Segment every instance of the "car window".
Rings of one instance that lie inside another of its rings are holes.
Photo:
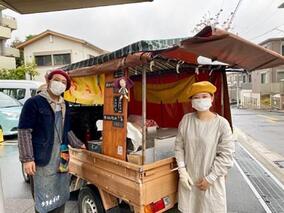
[[[0,93],[0,108],[7,108],[21,106],[21,103],[19,102],[15,99],[1,92]]]
[[[30,92],[32,97],[36,95],[37,93],[36,94],[37,90],[35,89],[30,89]]]
[[[2,92],[18,100],[25,98],[26,90],[27,89],[19,88],[0,88],[0,92]]]

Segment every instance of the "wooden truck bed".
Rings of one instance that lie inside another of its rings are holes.
[[[117,159],[101,154],[85,150],[70,148],[70,172],[74,175],[83,179],[91,184],[95,185],[100,189],[110,194],[127,202],[134,207],[135,212],[144,212],[144,207],[163,198],[167,201],[165,210],[172,208],[176,202],[176,197],[178,178],[177,170],[175,170],[176,164],[174,158],[169,158],[145,165],[138,165]]]

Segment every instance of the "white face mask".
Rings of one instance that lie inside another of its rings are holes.
[[[52,93],[57,96],[60,96],[66,89],[66,85],[59,81],[52,81],[50,82],[50,86],[49,88]]]
[[[211,98],[206,98],[202,99],[192,99],[192,107],[198,111],[203,111],[201,112],[209,110],[212,105]]]

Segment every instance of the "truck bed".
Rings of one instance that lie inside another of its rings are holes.
[[[176,197],[178,178],[175,159],[173,157],[154,162],[146,165],[138,165],[117,159],[101,154],[86,150],[70,148],[70,173],[85,180],[110,194],[127,202],[134,207],[135,212],[144,212],[144,207],[163,198],[168,200],[165,210],[172,208],[176,202]]]

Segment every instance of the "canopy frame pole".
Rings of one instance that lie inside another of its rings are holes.
[[[146,143],[146,136],[147,132],[146,125],[146,71],[147,70],[143,69],[142,74],[142,120],[143,124],[142,135],[142,165],[146,164],[145,163],[145,159]]]

